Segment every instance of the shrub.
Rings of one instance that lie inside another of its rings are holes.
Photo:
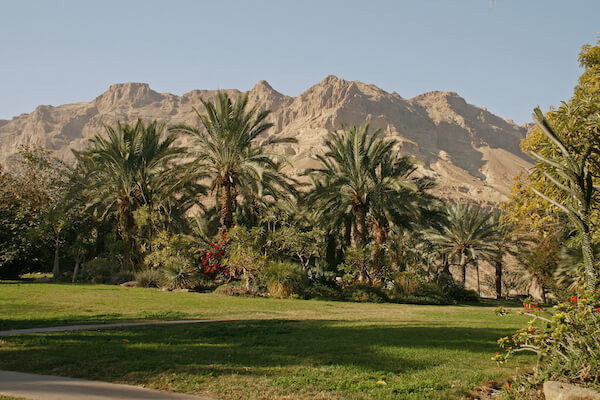
[[[449,304],[453,303],[452,298],[444,293],[441,287],[435,282],[426,281],[424,278],[416,274],[407,272],[401,272],[396,274],[392,283],[392,287],[389,291],[389,297],[393,302],[415,304]]]
[[[269,295],[279,297],[289,297],[293,295],[298,295],[302,294],[308,279],[306,274],[300,265],[289,262],[277,262],[269,264],[262,272],[260,279],[262,283],[266,286]]]
[[[497,343],[506,351],[491,358],[502,364],[516,353],[530,350],[538,355],[538,362],[533,374],[522,376],[504,393],[506,398],[525,398],[546,380],[564,380],[583,385],[600,385],[600,379],[600,321],[600,294],[596,291],[582,291],[576,296],[572,296],[570,301],[557,304],[548,314],[540,309],[538,305],[528,301],[524,303],[523,314],[532,317],[527,327],[516,332],[513,336],[500,338]],[[503,314],[505,310],[499,309],[498,313]]]
[[[197,272],[185,259],[181,258],[178,262],[173,262],[163,267],[162,272],[161,286],[170,289],[190,289],[195,288],[198,284]]]
[[[466,289],[462,285],[458,284],[453,280],[451,276],[442,275],[438,278],[437,283],[443,294],[452,299],[459,302],[478,302],[479,298],[478,294],[473,290]]]
[[[318,283],[312,283],[304,289],[304,295],[306,298],[327,299],[340,299],[341,295],[341,290],[337,287],[332,287],[332,286],[317,282]]]
[[[342,296],[347,300],[358,302],[370,302],[381,303],[389,300],[383,289],[367,284],[359,283],[346,287],[342,292]]]
[[[160,286],[161,276],[160,272],[156,269],[145,269],[135,273],[134,275],[137,287],[143,287],[148,288],[152,287],[156,288]]]
[[[101,257],[96,257],[82,265],[81,280],[82,282],[109,284],[119,284],[133,279],[133,274],[127,271],[122,271],[119,263],[113,260]]]
[[[214,293],[223,295],[232,296],[256,296],[260,293],[256,287],[249,287],[244,283],[240,281],[235,281],[220,286],[215,289]]]

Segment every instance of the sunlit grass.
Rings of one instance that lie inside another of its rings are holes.
[[[200,393],[222,399],[386,399],[457,398],[486,380],[506,378],[512,374],[516,365],[525,366],[533,360],[529,357],[518,357],[516,363],[506,367],[499,367],[489,359],[497,349],[496,340],[522,326],[525,320],[517,316],[499,318],[489,306],[427,306],[227,297],[210,294],[160,292],[155,290],[101,286],[45,284],[0,285],[0,318],[11,328],[113,320],[145,318],[230,318],[236,320],[188,325],[142,327],[93,331],[79,331],[4,337],[0,349],[0,368],[143,385],[158,389]]]

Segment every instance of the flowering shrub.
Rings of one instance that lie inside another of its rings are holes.
[[[219,278],[224,278],[228,276],[230,272],[227,266],[222,263],[229,241],[225,239],[220,244],[209,242],[210,249],[202,252],[200,256],[201,264],[200,270],[206,275],[214,279]]]
[[[592,291],[587,290],[571,296],[569,301],[558,304],[552,311],[543,311],[537,304],[530,301],[525,302],[522,314],[532,317],[526,328],[517,331],[513,336],[500,338],[497,343],[505,350],[502,354],[498,353],[492,359],[502,364],[514,354],[523,351],[530,351],[538,354],[538,362],[533,374],[512,385],[510,398],[527,398],[519,395],[525,393],[539,383],[548,380],[564,380],[585,385],[600,385],[600,295],[596,290]],[[504,313],[503,309],[498,312]]]

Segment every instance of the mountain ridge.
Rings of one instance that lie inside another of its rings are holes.
[[[294,174],[315,166],[314,154],[324,151],[323,142],[328,132],[350,125],[359,125],[368,121],[373,129],[381,129],[386,136],[396,138],[401,144],[400,152],[414,156],[422,162],[417,173],[437,178],[439,185],[435,193],[443,197],[494,205],[508,197],[514,175],[531,167],[530,161],[520,150],[519,143],[528,129],[491,113],[485,108],[469,104],[455,92],[431,91],[407,99],[394,92],[390,93],[374,85],[356,81],[349,81],[330,75],[294,98],[276,91],[266,80],[259,81],[248,91],[249,105],[259,104],[259,110],[271,109],[268,119],[274,126],[263,136],[294,136],[300,143],[280,145],[275,149],[289,155],[295,163]],[[104,132],[104,124],[113,125],[117,120],[130,123],[140,118],[146,121],[157,119],[172,124],[183,122],[198,126],[198,119],[193,109],[204,110],[200,99],[210,99],[218,90],[192,90],[180,96],[169,93],[155,92],[148,83],[129,82],[113,84],[106,91],[90,101],[55,106],[41,105],[30,113],[22,114],[10,120],[0,120],[0,163],[10,162],[20,145],[39,145],[48,148],[67,161],[74,160],[70,148],[81,149],[93,135]],[[245,92],[235,89],[222,90],[234,98]],[[190,144],[189,138],[180,138],[180,144]]]

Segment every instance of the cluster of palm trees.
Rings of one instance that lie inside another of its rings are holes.
[[[303,230],[312,225],[326,233],[324,257],[331,264],[342,262],[347,247],[368,247],[373,267],[358,278],[372,282],[383,279],[385,275],[383,270],[391,265],[401,265],[408,245],[418,261],[436,266],[439,271],[448,273],[451,264],[460,265],[463,286],[466,281],[466,266],[478,259],[494,260],[501,281],[502,256],[509,248],[509,229],[500,222],[499,215],[472,205],[444,205],[426,191],[434,184],[430,179],[415,176],[415,160],[399,154],[397,141],[384,137],[380,130],[370,132],[369,125],[351,126],[329,134],[325,142],[326,152],[316,155],[321,166],[306,171],[299,180],[286,175],[286,167],[292,165],[286,156],[268,150],[274,144],[296,142],[293,138],[264,138],[264,134],[272,125],[267,122],[269,111],[259,112],[258,105],[248,108],[248,96],[243,95],[234,100],[225,93],[218,92],[212,101],[202,101],[206,112],[197,112],[200,127],[180,124],[167,128],[165,124],[137,122],[134,126],[117,123],[116,127],[106,127],[106,136],[96,135],[85,150],[75,151],[79,181],[70,195],[93,215],[99,226],[111,227],[116,236],[125,243],[129,264],[134,267],[144,262],[136,238],[140,230],[136,220],[140,209],[151,214],[151,231],[190,231],[190,214],[195,214],[196,227],[203,218],[204,234],[223,237],[234,223],[249,225],[268,222],[275,209],[303,222]],[[177,146],[177,135],[187,135],[195,139],[190,149]],[[212,209],[205,204],[209,195],[215,198]],[[400,237],[408,238],[399,251]],[[208,226],[217,227],[217,231],[207,232]],[[496,289],[500,297],[502,287],[499,283]],[[219,223],[209,223],[211,218]]]

